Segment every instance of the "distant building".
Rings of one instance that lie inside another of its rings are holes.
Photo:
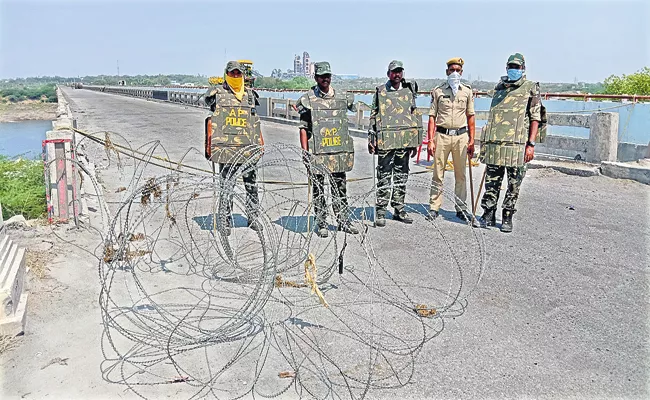
[[[309,71],[308,75],[312,77],[315,75],[315,69],[314,62],[310,62],[309,67]]]
[[[302,64],[303,66],[303,75],[307,76],[311,73],[309,73],[310,67],[310,57],[309,53],[305,51],[306,52],[303,52]]]
[[[301,59],[299,55],[295,55],[294,61],[294,65],[293,72],[298,74],[302,73],[302,63]]]

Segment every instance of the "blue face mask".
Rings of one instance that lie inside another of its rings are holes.
[[[515,81],[519,80],[522,76],[524,71],[523,69],[507,69],[507,76],[509,81]]]

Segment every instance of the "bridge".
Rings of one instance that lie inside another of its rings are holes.
[[[349,191],[365,240],[336,234],[329,242],[301,241],[306,233],[294,228],[286,239],[282,235],[293,228],[281,224],[283,216],[302,214],[282,204],[306,205],[306,177],[295,170],[290,145],[299,145],[297,128],[292,125],[291,102],[282,108],[269,99],[262,129],[268,149],[263,157],[281,161],[259,170],[263,201],[278,213],[270,215],[264,232],[278,232],[278,242],[308,244],[316,254],[339,255],[344,237],[348,246],[342,275],[335,273],[321,286],[333,312],[326,311],[308,289],[276,287],[293,307],[291,312],[267,308],[264,316],[281,317],[278,326],[304,340],[313,336],[318,347],[308,350],[299,345],[281,355],[276,347],[270,346],[267,375],[255,377],[255,387],[279,389],[298,373],[298,387],[325,390],[315,382],[329,381],[331,393],[345,397],[367,388],[369,398],[481,398],[648,397],[648,254],[650,231],[647,217],[648,185],[586,172],[580,175],[577,167],[539,161],[530,169],[522,187],[513,234],[505,235],[495,229],[478,231],[456,219],[450,195],[443,204],[442,218],[432,224],[424,220],[430,177],[426,163],[413,164],[406,202],[415,219],[413,226],[390,221],[385,228],[374,228],[365,217],[371,199],[373,162],[362,134],[355,138],[355,166],[350,176]],[[106,354],[124,344],[126,331],[111,307],[139,310],[141,319],[161,304],[189,302],[186,293],[163,299],[144,296],[129,279],[137,274],[149,291],[154,284],[159,291],[198,287],[215,278],[196,278],[182,262],[113,261],[105,249],[111,222],[123,229],[127,220],[135,226],[121,232],[143,232],[162,254],[187,237],[172,230],[187,223],[187,234],[206,231],[197,217],[209,214],[210,197],[200,205],[183,208],[190,214],[175,213],[172,225],[163,200],[148,196],[149,208],[139,204],[148,180],[172,175],[181,169],[198,175],[180,175],[179,186],[195,186],[197,199],[210,191],[200,191],[211,184],[209,168],[202,156],[204,118],[209,114],[192,99],[174,102],[157,101],[152,93],[131,97],[98,91],[60,88],[68,107],[52,137],[76,129],[73,142],[58,145],[66,155],[74,148],[82,174],[67,169],[66,176],[89,174],[72,186],[80,192],[62,186],[56,196],[68,196],[66,202],[51,205],[54,218],[76,216],[80,230],[51,229],[63,239],[60,255],[51,266],[53,278],[68,288],[56,293],[32,290],[26,337],[20,348],[0,361],[5,383],[3,397],[111,397],[136,395],[110,380],[133,384],[155,366],[142,367],[141,372]],[[154,399],[171,393],[185,398],[211,383],[191,381],[188,377],[207,376],[155,365],[166,384],[153,386],[153,378],[134,390]],[[433,309],[434,317],[416,321],[408,315],[405,298],[450,306]],[[249,388],[251,364],[237,358],[238,364],[223,376],[234,386]],[[174,365],[202,364],[234,349],[220,346],[221,352],[189,352],[187,361],[174,354]],[[234,229],[241,250],[254,240],[244,223]],[[303,360],[307,372],[286,370],[282,356]],[[368,377],[370,387],[352,380],[348,389],[334,376]],[[175,322],[188,340],[200,332]],[[483,167],[476,167],[472,177],[477,191]],[[391,349],[369,351],[365,346],[373,342]],[[315,353],[329,357],[318,363],[305,354]],[[196,239],[186,248],[200,249],[207,244]],[[52,163],[54,182],[64,173]],[[452,174],[446,174],[445,188],[453,188]],[[383,333],[366,339],[366,328]],[[122,268],[100,268],[100,280],[97,275],[98,263]],[[120,366],[131,375],[117,379]],[[40,368],[56,356],[58,365]],[[187,198],[195,197],[190,187],[184,188]],[[102,338],[102,324],[112,339]],[[348,329],[363,340],[345,336]],[[299,397],[297,393],[286,391],[285,398]],[[113,279],[109,297],[106,277]],[[301,263],[293,277],[303,276]],[[425,341],[412,336],[422,331]],[[223,297],[220,306],[234,301]],[[156,319],[160,330],[168,327]],[[288,268],[283,279],[293,276]],[[558,172],[564,168],[577,174]]]

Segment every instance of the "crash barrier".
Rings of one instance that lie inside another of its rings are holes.
[[[555,135],[547,134],[546,141],[536,146],[536,153],[595,163],[599,163],[604,161],[615,162],[635,161],[647,157],[649,146],[618,141],[619,114],[615,112],[598,111],[596,112],[568,113],[548,113],[548,125],[553,126],[563,126],[587,128],[591,131],[588,138]],[[299,114],[295,108],[296,100],[291,99],[259,98],[261,104],[258,110],[260,117],[278,118],[286,120],[299,120]],[[168,94],[166,100],[162,94],[160,100],[200,107],[206,107],[203,97],[203,93],[173,90],[167,91],[159,90]],[[361,130],[367,130],[369,126],[370,106],[359,102],[358,111],[354,113],[348,113],[350,127]],[[146,90],[133,88],[84,86],[86,88],[112,93],[129,95],[135,97],[152,98],[151,90]],[[544,93],[543,97],[570,97],[575,94]],[[487,120],[488,111],[477,111],[476,120]],[[429,107],[417,107],[424,116],[428,115]],[[360,90],[350,90],[349,92],[362,94],[372,92]],[[638,100],[645,100],[644,96],[626,96]],[[480,145],[480,135],[477,134],[476,142]],[[618,99],[625,97],[610,95]],[[288,90],[270,90],[279,92]],[[477,91],[474,95],[483,95]]]

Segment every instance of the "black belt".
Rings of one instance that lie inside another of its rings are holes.
[[[459,135],[463,134],[467,132],[467,127],[463,127],[458,129],[449,129],[438,126],[436,126],[436,130],[437,132],[449,135]]]

